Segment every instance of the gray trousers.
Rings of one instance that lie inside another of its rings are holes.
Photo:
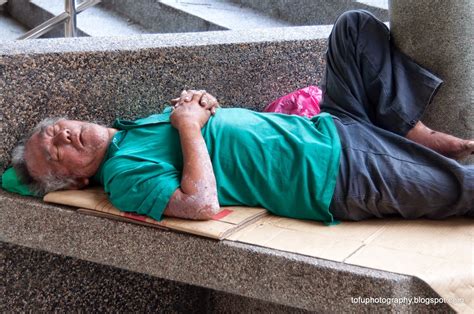
[[[330,209],[335,218],[343,220],[360,220],[372,217],[401,216],[409,219],[422,218],[440,219],[452,216],[474,216],[474,166],[462,165],[404,137],[409,130],[418,122],[426,107],[431,101],[442,82],[439,78],[417,64],[392,45],[388,28],[367,11],[349,11],[339,17],[329,38],[327,56],[327,67],[323,90],[322,111],[332,113],[340,136],[342,147],[340,168],[335,191]]]

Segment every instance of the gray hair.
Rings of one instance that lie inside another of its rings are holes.
[[[28,186],[29,190],[37,196],[41,196],[49,192],[64,189],[75,183],[74,178],[66,177],[62,177],[56,174],[50,172],[40,178],[33,178],[28,169],[25,158],[26,144],[32,135],[39,132],[65,118],[61,117],[56,118],[47,118],[38,123],[32,131],[23,139],[19,143],[14,149],[12,153],[12,164],[20,181]]]

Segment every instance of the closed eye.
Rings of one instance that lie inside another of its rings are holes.
[[[60,152],[59,147],[55,146],[54,146],[56,150],[55,155],[56,158],[55,161],[60,161]]]
[[[51,160],[54,161],[59,161],[60,159],[60,154],[59,147],[56,145],[52,144],[53,150],[51,154]],[[59,126],[56,124],[49,126],[46,133],[52,138],[54,138],[59,130]]]
[[[55,162],[59,161],[60,154],[59,149],[56,145],[53,145],[52,142],[49,146],[50,148],[46,150],[47,155],[47,159],[51,161]]]

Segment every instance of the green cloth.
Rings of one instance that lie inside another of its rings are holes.
[[[329,224],[333,222],[333,216],[328,210],[334,191],[339,164],[340,142],[332,117],[328,114],[321,114],[310,119],[297,116],[271,113],[261,113],[239,108],[219,109],[209,120],[202,131],[212,163],[217,184],[218,199],[221,206],[239,205],[264,207],[274,214],[293,218],[323,221]],[[178,131],[169,123],[170,107],[162,113],[135,121],[116,120],[114,127],[120,130],[115,136],[108,150],[106,158],[95,177],[104,187],[114,205],[122,211],[135,212],[160,220],[163,212],[174,191],[179,188],[183,166],[183,160]]]
[[[23,184],[19,179],[14,168],[10,167],[2,174],[2,188],[10,192],[15,193],[26,196],[39,196],[31,192],[26,184]]]

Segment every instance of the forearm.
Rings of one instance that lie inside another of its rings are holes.
[[[190,125],[178,129],[180,137],[184,163],[180,189],[174,194],[165,214],[183,218],[198,219],[208,219],[219,210],[216,187],[216,182],[209,154],[199,126],[200,125]]]
[[[184,163],[183,168],[183,173],[181,181],[181,189],[185,194],[190,195],[202,194],[205,191],[216,191],[216,183],[211,161],[208,153],[206,144],[201,133],[199,126],[194,127],[187,127],[179,131]]]

